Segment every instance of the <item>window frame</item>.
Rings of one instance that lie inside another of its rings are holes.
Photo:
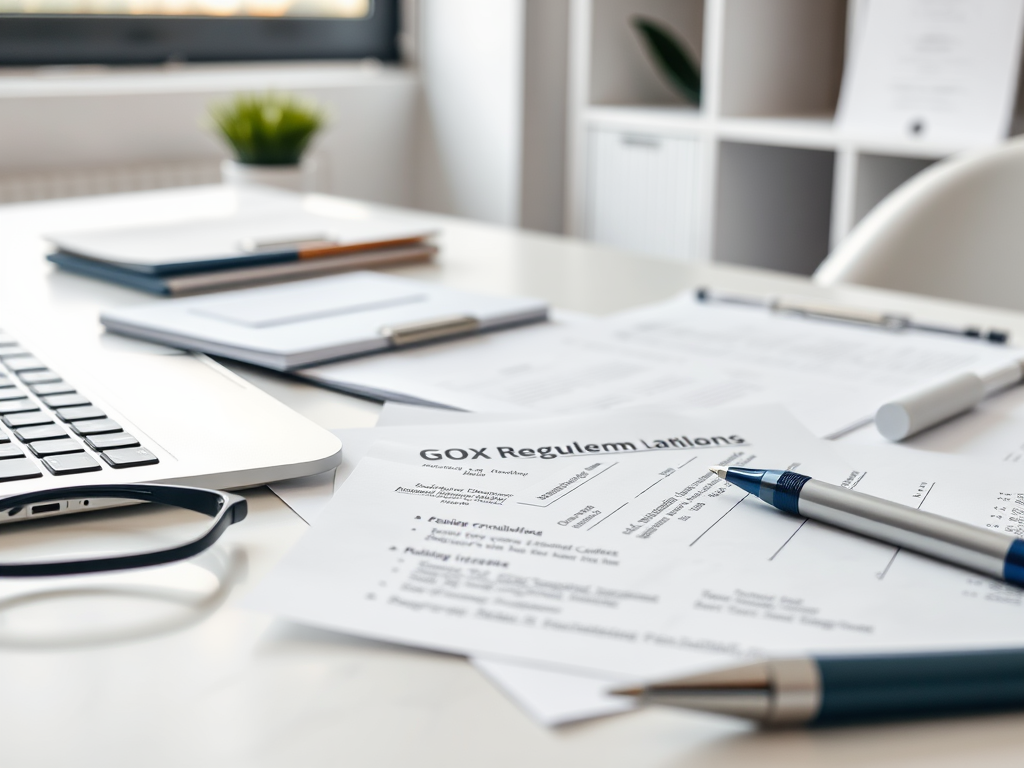
[[[398,0],[373,0],[373,11],[364,19],[285,17],[268,18],[258,17],[78,16],[0,14],[0,67],[94,64],[119,65],[176,62],[211,62],[374,58],[389,62],[400,61],[398,38],[400,25]]]

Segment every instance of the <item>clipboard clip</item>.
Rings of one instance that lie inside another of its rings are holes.
[[[266,251],[301,250],[313,247],[338,246],[337,242],[326,233],[307,233],[283,238],[244,238],[238,242],[238,248],[245,253],[258,253]]]
[[[702,302],[718,302],[763,308],[774,312],[790,314],[808,318],[846,322],[872,326],[894,331],[907,329],[980,339],[998,344],[1007,344],[1010,336],[1009,331],[997,329],[983,329],[975,327],[947,326],[918,322],[909,317],[874,311],[789,302],[779,298],[763,298],[713,293],[705,288],[697,288],[696,299]]]
[[[398,347],[455,336],[471,333],[479,330],[480,324],[476,318],[465,315],[443,317],[409,323],[381,327],[380,334],[388,338],[392,345]]]

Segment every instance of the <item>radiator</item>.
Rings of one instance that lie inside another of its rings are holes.
[[[83,169],[0,175],[0,202],[4,203],[90,195],[213,183],[220,182],[220,161],[214,159],[156,163]]]

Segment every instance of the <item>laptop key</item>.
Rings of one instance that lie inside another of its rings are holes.
[[[26,398],[0,402],[0,415],[4,415],[37,410],[38,408],[37,404]]]
[[[74,387],[65,381],[59,381],[55,382],[43,383],[29,385],[29,389],[35,394],[41,396],[45,395],[66,394],[74,393],[76,391]]]
[[[11,336],[5,332],[0,331],[0,347],[17,345],[16,340]]]
[[[15,434],[18,439],[26,443],[38,440],[45,440],[68,437],[67,433],[61,426],[52,423],[44,425],[26,427],[15,429]]]
[[[101,465],[91,456],[83,452],[65,455],[51,456],[42,460],[51,472],[56,475],[65,475],[86,472],[97,471],[101,470]]]
[[[5,432],[1,431],[0,432],[0,444],[6,443],[10,442],[10,438]]]
[[[74,432],[81,436],[85,436],[119,432],[123,429],[117,422],[109,418],[74,422],[71,426]]]
[[[12,460],[0,461],[0,482],[10,481],[40,477],[42,473],[34,462],[28,459],[10,459]]]
[[[7,401],[24,398],[24,393],[20,390],[14,387],[0,389],[0,401]]]
[[[77,393],[70,393],[68,394],[57,394],[46,396],[41,398],[45,405],[52,408],[60,408],[72,406],[77,406],[90,405],[91,401],[86,397]]]
[[[7,426],[11,428],[16,428],[24,426],[32,426],[52,423],[54,421],[49,414],[38,410],[29,412],[6,415],[2,417],[2,422]]]
[[[154,464],[158,463],[159,459],[147,449],[142,447],[135,447],[131,448],[122,448],[105,451],[100,454],[106,462],[115,468],[122,468]]]
[[[0,388],[14,387],[13,381],[8,376],[4,374],[0,374]]]
[[[140,445],[138,441],[133,435],[123,432],[114,432],[116,433],[92,435],[86,439],[86,443],[95,450],[102,451],[118,448],[133,447]]]
[[[46,365],[36,358],[31,356],[24,356],[22,357],[15,357],[4,360],[4,365],[11,371],[16,373],[34,371],[46,370]]]
[[[46,440],[34,442],[29,444],[30,451],[38,457],[85,452],[82,445],[76,441],[70,438]]]
[[[14,458],[20,458],[25,456],[24,452],[19,445],[12,443],[7,443],[3,444],[0,444],[0,460],[4,460]]]
[[[0,360],[1,360],[11,357],[16,357],[29,356],[30,354],[28,351],[21,347],[16,345],[10,345],[8,346],[0,347]]]
[[[99,408],[94,406],[79,406],[77,407],[68,407],[56,409],[56,413],[60,419],[66,422],[72,422],[91,419],[102,419],[106,417],[106,413]],[[4,406],[0,403],[0,409]],[[4,412],[0,410],[0,413]]]
[[[32,384],[50,382],[56,382],[62,379],[61,375],[49,370],[44,369],[42,370],[37,370],[18,372],[18,379],[28,384]]]

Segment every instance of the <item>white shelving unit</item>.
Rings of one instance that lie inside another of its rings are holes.
[[[843,68],[847,23],[857,0],[841,0],[572,0],[570,22],[568,231],[616,246],[678,260],[734,262],[809,274],[833,246],[888,193],[934,161],[965,148],[913,140],[866,144],[842,135],[832,124]],[[688,43],[701,62],[703,89],[701,108],[688,105],[661,81],[629,22],[637,14],[664,22]]]

